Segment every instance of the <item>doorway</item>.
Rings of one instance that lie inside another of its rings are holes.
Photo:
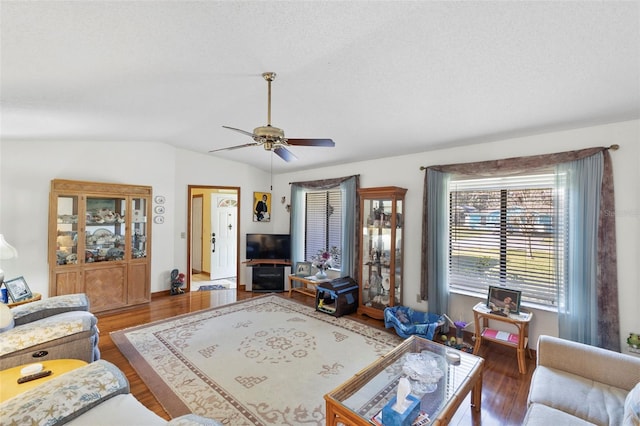
[[[240,187],[204,186],[188,185],[188,213],[187,254],[188,276],[187,289],[194,291],[198,290],[201,285],[214,285],[237,289],[237,285],[239,270],[238,258],[239,240],[239,211]]]

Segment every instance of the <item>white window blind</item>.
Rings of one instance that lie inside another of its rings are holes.
[[[306,193],[305,244],[305,261],[312,261],[319,251],[323,251],[328,250],[333,247],[341,248],[342,240],[342,215],[341,190],[326,191],[310,192]],[[333,268],[339,268],[340,264],[334,264]]]
[[[538,304],[557,306],[564,245],[564,221],[559,213],[555,173],[524,176],[459,180],[454,179],[450,182],[449,247],[449,284],[451,288],[486,295],[491,284],[522,291],[522,300]]]

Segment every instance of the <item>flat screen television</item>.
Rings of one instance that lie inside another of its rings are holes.
[[[291,257],[291,253],[290,234],[247,234],[246,239],[246,260],[272,259],[285,260],[289,260]]]

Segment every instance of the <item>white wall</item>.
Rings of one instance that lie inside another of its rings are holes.
[[[169,289],[169,271],[174,268],[186,270],[186,240],[180,234],[187,231],[187,185],[237,186],[241,188],[240,209],[241,259],[244,252],[244,234],[254,232],[289,232],[289,215],[279,200],[285,195],[290,202],[290,182],[360,174],[362,187],[395,185],[407,188],[405,211],[405,263],[404,304],[427,311],[429,305],[415,301],[419,292],[422,200],[424,172],[419,170],[420,166],[487,160],[619,144],[621,149],[612,153],[616,191],[619,289],[622,341],[631,331],[640,332],[640,321],[636,313],[640,295],[640,129],[640,120],[479,144],[462,148],[454,148],[277,175],[273,177],[273,191],[267,185],[269,174],[242,164],[221,160],[211,156],[177,149],[163,143],[143,142],[50,142],[0,141],[0,231],[20,252],[20,259],[5,261],[1,264],[8,278],[24,275],[33,291],[48,295],[47,234],[48,199],[50,180],[56,178],[152,185],[155,195],[164,195],[167,199],[164,225],[153,225],[152,292]],[[272,192],[272,221],[268,223],[253,223],[251,215],[253,191]],[[533,342],[542,333],[557,335],[555,315],[536,310],[530,333]],[[471,321],[471,307],[479,300],[464,296],[453,296],[450,313]],[[240,283],[244,282],[244,268],[240,268]]]

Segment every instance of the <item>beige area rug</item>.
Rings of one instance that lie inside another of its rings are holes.
[[[170,415],[174,417],[190,412],[209,417],[230,425],[325,425],[325,404],[323,396],[403,341],[397,336],[345,317],[336,318],[279,295],[266,295],[228,305],[111,333],[113,340]]]

